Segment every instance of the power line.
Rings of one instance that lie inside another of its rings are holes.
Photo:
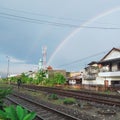
[[[35,21],[34,22],[32,21],[27,20],[23,19],[16,18],[12,18],[8,16],[0,16],[1,17],[6,18],[4,19],[15,20],[20,21],[27,22],[35,24],[44,24],[42,23],[39,22],[39,23]]]
[[[10,8],[2,8],[4,7],[0,8],[1,9],[8,10],[16,12],[24,13],[27,14],[40,16],[52,18],[64,20],[77,21],[85,22],[87,20],[83,20],[70,18],[58,17],[50,15],[37,13],[30,12],[22,10],[17,10]]]
[[[47,20],[39,20],[39,19],[33,19],[33,18],[23,17],[24,16],[12,15],[12,14],[8,14],[8,13],[0,13],[1,15],[5,15],[5,16],[1,16],[1,17],[7,18],[7,19],[11,19],[11,18],[8,17],[14,17],[12,19],[14,19],[15,18],[15,20],[20,20],[21,21],[22,20],[22,21],[31,22],[31,23],[43,24],[43,23],[46,23],[50,25],[54,25],[54,26],[67,26],[67,27],[78,27],[77,25],[72,25],[72,24],[64,24],[65,23],[51,22],[51,21],[47,21]],[[18,19],[19,17],[20,19]],[[6,17],[7,16],[7,17]],[[17,18],[17,19],[16,18]],[[29,20],[29,21],[28,21]]]
[[[67,66],[77,63],[78,63],[84,60],[94,57],[98,56],[102,54],[104,54],[110,50],[108,49],[99,53],[94,54],[83,58],[73,61],[72,62],[60,65],[57,67]],[[117,47],[113,47],[116,48],[120,48],[120,46],[115,46]]]
[[[116,30],[120,29],[119,27],[104,27],[94,26],[96,27],[92,26],[86,26],[80,25],[82,26],[72,24],[62,23],[49,21],[45,20],[35,19],[27,17],[15,15],[6,13],[0,12],[0,15],[5,15],[0,17],[4,17],[5,19],[6,15],[8,17],[12,17],[13,20],[15,17],[15,21],[16,20],[22,21],[20,20],[24,21],[23,20],[26,22],[30,22],[38,24],[45,24],[45,23],[49,25],[58,26],[63,27],[78,28],[82,28],[97,29],[103,29],[108,30],[106,29]],[[7,19],[11,19],[12,18],[7,18]]]
[[[74,64],[82,61],[93,57],[98,56],[105,53],[107,51],[104,51],[102,52],[88,56],[77,60],[71,62],[66,64],[59,65],[58,67],[66,66]]]
[[[65,20],[74,21],[85,22],[88,20],[84,19],[78,19],[70,18],[58,17],[50,15],[37,13],[30,12],[22,10],[18,10],[11,8],[0,7],[0,9],[9,10],[15,12],[23,13],[33,15],[41,16],[45,17],[58,19]],[[100,22],[94,21],[94,23],[103,24],[118,25],[116,24],[105,22]]]

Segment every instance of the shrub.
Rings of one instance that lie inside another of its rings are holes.
[[[69,104],[70,105],[75,103],[77,101],[73,98],[65,98],[63,102],[65,104]]]
[[[104,93],[106,94],[110,94],[112,92],[109,90],[105,90]]]
[[[57,100],[58,98],[59,97],[55,94],[51,94],[50,96],[49,94],[49,99]]]
[[[7,88],[0,88],[0,109],[3,109],[4,98],[11,93],[13,88],[9,87]]]

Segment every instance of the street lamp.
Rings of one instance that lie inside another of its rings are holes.
[[[7,58],[8,63],[7,68],[7,79],[8,81],[9,71],[9,64],[10,60],[9,56],[6,56]]]

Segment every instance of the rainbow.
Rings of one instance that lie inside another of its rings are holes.
[[[83,27],[92,23],[99,19],[111,14],[120,10],[120,6],[118,6],[116,7],[101,13],[98,15],[85,22],[81,25],[80,26],[80,27],[74,30],[63,40],[62,41],[56,48],[52,55],[51,56],[47,63],[47,65],[51,65],[50,64],[54,58],[55,56],[58,52],[58,50],[59,52],[61,48],[73,37],[81,30],[84,29]]]
[[[51,33],[52,29],[52,27],[48,26],[50,27],[46,26],[42,29],[41,37],[40,35],[39,39],[34,40],[34,43],[33,43],[29,52],[29,56],[28,54],[29,57],[32,53],[33,55],[36,49],[36,47],[39,47],[39,44],[38,43],[43,40],[44,37],[49,35]],[[41,47],[40,51],[41,49],[40,54],[42,50],[42,45]],[[47,32],[48,31],[50,32]]]

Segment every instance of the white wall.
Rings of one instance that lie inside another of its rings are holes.
[[[120,58],[120,52],[118,51],[112,50],[114,51],[110,51],[112,52],[103,60],[110,60],[111,59]]]
[[[76,84],[76,80],[69,80],[69,84],[73,85]]]
[[[83,79],[82,84],[89,85],[104,85],[104,81],[107,80],[108,80],[108,85],[111,85],[111,78],[105,78],[97,77],[96,80],[84,80]]]

